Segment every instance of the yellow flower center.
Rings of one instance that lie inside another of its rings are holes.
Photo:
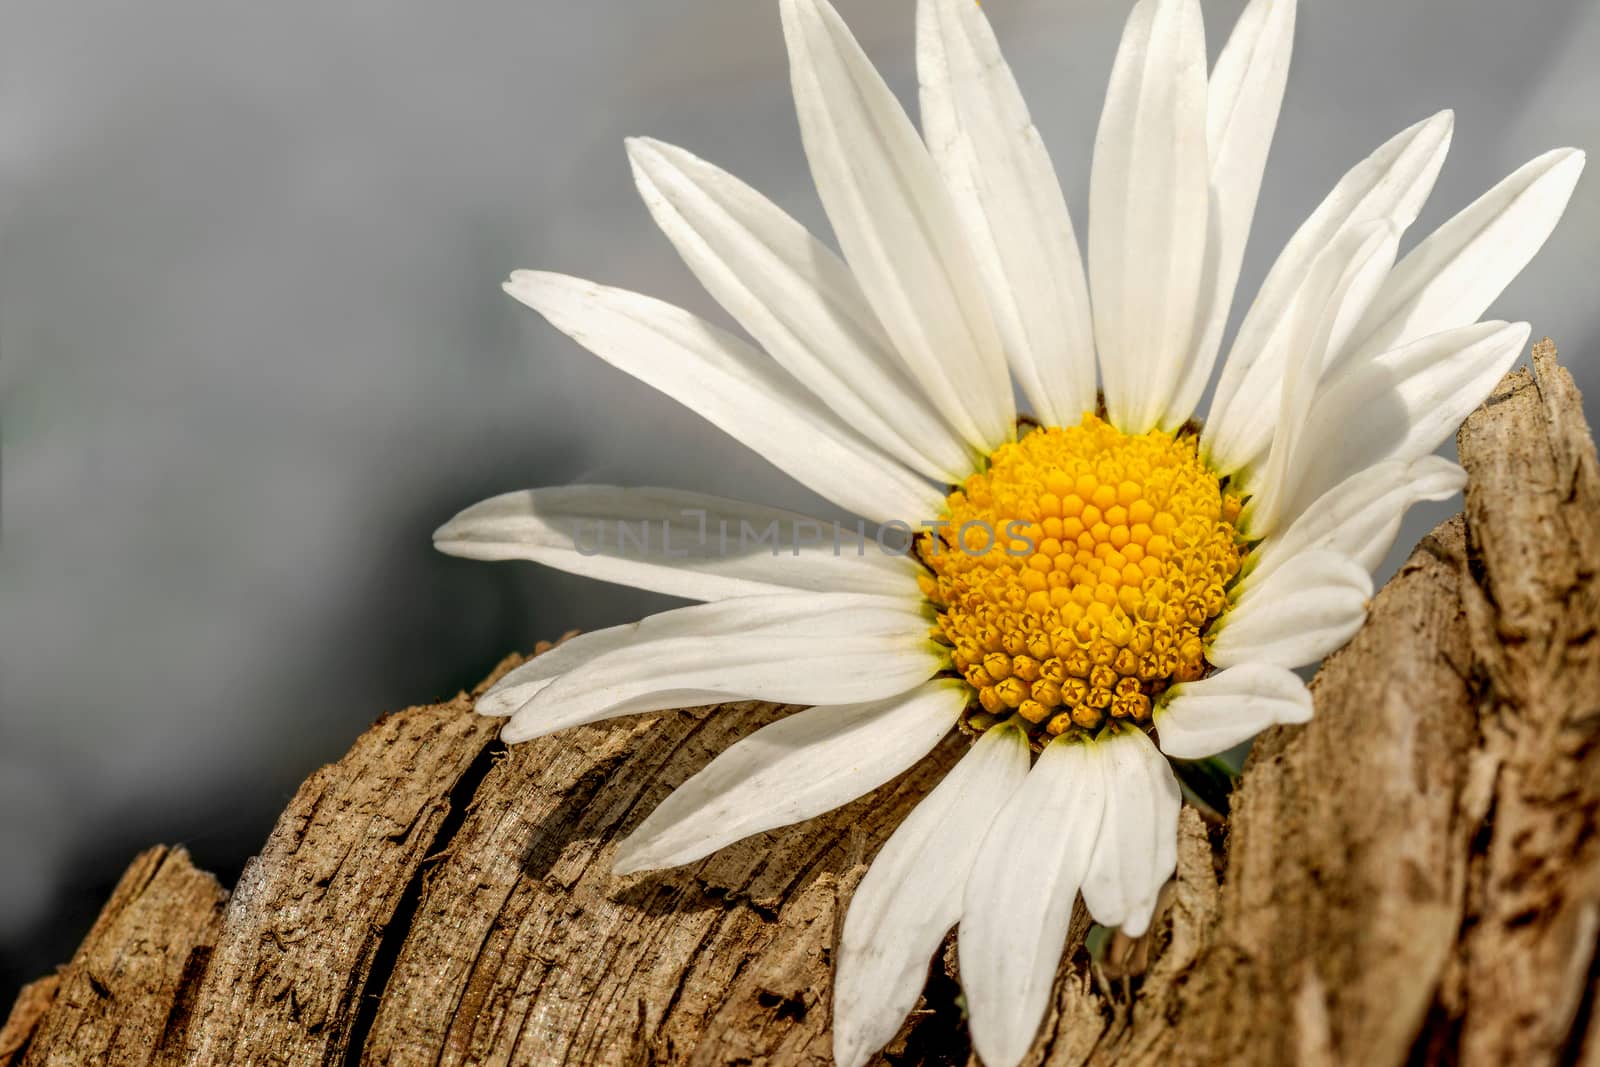
[[[1036,735],[1099,731],[1110,718],[1148,727],[1153,699],[1173,682],[1200,678],[1207,668],[1201,634],[1227,605],[1226,587],[1240,569],[1243,541],[1233,524],[1241,505],[1198,458],[1194,433],[1125,435],[1091,413],[1078,426],[1037,428],[994,452],[985,471],[974,474],[947,497],[947,513],[933,534],[919,538],[918,553],[931,572],[923,577],[923,592],[938,611],[938,634],[951,646],[953,663],[975,691],[977,707],[968,710],[967,725],[979,731],[1016,713]]]

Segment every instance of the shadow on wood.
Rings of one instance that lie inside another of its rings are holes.
[[[1318,674],[1313,722],[1264,734],[1251,756],[1224,829],[1183,812],[1179,868],[1151,936],[1096,963],[1082,947],[1082,915],[1032,1062],[1056,1064],[1543,1064],[1600,1062],[1596,947],[1600,905],[1600,474],[1577,394],[1548,341],[1466,423],[1458,443],[1471,478],[1464,513],[1430,533],[1375,601],[1367,627]],[[788,710],[749,702],[593,725],[507,750],[465,696],[380,719],[341,760],[308,778],[230,897],[178,849],[153,848],[134,861],[72,962],[24,990],[0,1036],[0,1067],[64,1064],[828,1064],[831,956],[844,904],[876,848],[961,751],[956,738],[900,779],[825,817],[740,843],[686,869],[618,879],[608,873],[615,842],[661,798],[730,743]],[[923,1002],[887,1054],[894,1064],[962,1064],[970,1058],[949,945],[932,969]]]

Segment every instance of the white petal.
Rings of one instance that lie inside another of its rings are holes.
[[[1015,726],[1005,725],[988,730],[943,780],[898,827],[876,857],[851,898],[841,934],[834,982],[833,1049],[838,1067],[859,1067],[896,1035],[926,984],[929,960],[960,915],[965,884],[977,854],[995,816],[1028,774],[1030,756],[1025,734]]]
[[[555,679],[602,653],[626,646],[633,641],[641,625],[640,620],[609,628],[579,634],[540,654],[504,675],[479,698],[475,706],[476,713],[492,716],[509,716]]]
[[[1543,245],[1561,217],[1585,164],[1585,153],[1569,148],[1550,151],[1526,164],[1435,231],[1402,260],[1396,268],[1381,298],[1370,310],[1358,336],[1360,350],[1369,353],[1385,351],[1429,335],[1475,322]]]
[[[1311,551],[1294,557],[1257,585],[1246,589],[1213,627],[1206,659],[1222,668],[1255,661],[1291,669],[1315,662],[1347,643],[1365,620],[1367,603],[1372,594],[1372,581],[1365,567],[1327,551]]]
[[[434,546],[449,554],[480,560],[530,560],[573,573],[693,600],[713,600],[785,591],[869,593],[920,599],[916,578],[920,566],[908,555],[882,550],[871,534],[857,538],[855,528],[822,523],[803,514],[718,497],[669,489],[578,485],[507,493],[472,505],[435,532]]]
[[[1192,339],[1205,261],[1209,191],[1206,133],[1206,54],[1199,0],[1140,0],[1130,14],[1114,64],[1095,144],[1090,190],[1089,273],[1101,376],[1111,421],[1125,432],[1140,433],[1163,421],[1184,369]]]
[[[985,16],[975,0],[919,0],[917,34],[922,123],[929,149],[948,187],[974,253],[1009,361],[1038,418],[1047,425],[1074,425],[1096,405],[1093,327],[1086,281],[1074,229],[1053,165]]]
[[[1282,339],[1292,323],[1295,304],[1319,256],[1348,229],[1383,219],[1402,230],[1412,223],[1425,201],[1447,153],[1454,115],[1446,110],[1401,132],[1350,171],[1340,181],[1284,247],[1246,315],[1223,368],[1202,437],[1202,449],[1216,468],[1225,473],[1237,471],[1265,452],[1271,438],[1289,348]]]
[[[1212,371],[1231,306],[1265,166],[1278,118],[1290,63],[1296,17],[1297,0],[1253,0],[1240,17],[1213,70],[1208,88],[1207,135],[1210,163],[1211,208],[1209,214],[1206,264],[1193,353],[1167,417],[1167,426],[1179,424],[1192,414]]]
[[[1059,739],[1048,745],[1027,777],[997,817],[977,856],[966,890],[957,941],[962,986],[967,1002],[974,1046],[986,1067],[1013,1067],[1026,1055],[1047,1009],[1077,895],[1094,850],[1107,790],[1103,761],[1092,745]]]
[[[557,274],[517,270],[504,288],[603,360],[683,403],[803,484],[845,508],[879,522],[940,513],[943,496],[844,425],[817,400],[762,353],[683,310],[644,296]]]
[[[1285,375],[1268,460],[1258,477],[1241,479],[1254,494],[1240,525],[1254,539],[1274,531],[1284,519],[1285,510],[1299,486],[1294,479],[1307,417],[1320,395],[1320,380],[1331,353],[1340,351],[1393,265],[1399,238],[1398,228],[1381,219],[1346,230],[1318,261],[1296,301],[1293,323],[1283,336],[1291,351],[1284,361]]]
[[[886,698],[921,684],[944,666],[947,655],[928,638],[929,620],[920,608],[902,599],[866,595],[793,593],[732,599],[673,610],[642,620],[629,643],[585,661],[537,691],[514,715],[501,737],[512,744],[573,726],[623,715],[735,699],[755,699],[798,704],[842,704]]]
[[[785,613],[810,606],[875,607],[889,602],[880,596],[848,596],[823,598],[743,599],[736,609],[721,611],[707,609],[676,609],[617,626],[579,634],[508,672],[480,697],[474,709],[482,715],[510,716],[556,679],[574,671],[606,653],[655,640],[697,636],[714,637],[734,635],[753,617],[764,623],[773,634],[785,633],[781,623]],[[548,732],[542,730],[517,740]],[[803,619],[797,625],[810,625]]]
[[[1195,682],[1182,683],[1169,689],[1153,715],[1162,752],[1171,757],[1182,759],[1200,759],[1223,752],[1247,740],[1271,725],[1308,722],[1313,712],[1312,698],[1304,682],[1291,670],[1265,663],[1245,662]]]
[[[1177,823],[1181,801],[1179,785],[1168,763],[1143,730],[1129,729],[1094,743],[1105,763],[1106,800],[1100,828],[1082,890],[1086,907],[1097,922],[1135,937],[1147,932],[1161,889],[1175,872],[1177,855]]]
[[[1412,460],[1432,452],[1457,430],[1465,417],[1483,401],[1526,348],[1530,330],[1527,323],[1508,324],[1490,321],[1440,333],[1365,361],[1356,360],[1334,372],[1322,385],[1311,408],[1284,483],[1291,490],[1286,515],[1291,519],[1327,490],[1354,473],[1387,459]]]
[[[1013,436],[1014,402],[998,335],[983,298],[979,273],[952,206],[931,159],[906,114],[827,0],[783,0],[781,10],[802,137],[817,189],[848,263],[908,369],[949,421],[974,446],[987,453]]]
[[[962,480],[972,469],[974,459],[958,435],[946,426],[894,355],[893,347],[845,264],[788,215],[748,185],[680,148],[641,137],[626,143],[636,182],[651,214],[704,286],[767,352],[842,419],[909,467],[948,484]]]
[[[967,691],[958,679],[934,679],[907,693],[872,702],[808,708],[770,724],[734,744],[670,794],[619,846],[614,868],[618,875],[690,863],[749,835],[806,820],[845,804],[891,780],[925,756],[955,725],[967,700]]]
[[[1335,552],[1374,572],[1397,537],[1405,512],[1417,502],[1442,500],[1464,489],[1468,476],[1457,464],[1431,454],[1415,460],[1387,460],[1354,474],[1327,491],[1301,513],[1283,533],[1267,539],[1240,586],[1246,588],[1258,584],[1288,560],[1305,551],[1321,549]]]

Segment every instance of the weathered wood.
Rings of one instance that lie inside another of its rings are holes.
[[[1600,906],[1600,470],[1574,388],[1546,342],[1467,423],[1458,443],[1471,477],[1464,515],[1438,527],[1375,599],[1368,625],[1317,675],[1312,723],[1268,732],[1254,748],[1224,826],[1183,811],[1178,872],[1150,937],[1089,954],[1081,908],[1034,1064],[1600,1064],[1600,1012],[1595,1012]],[[884,837],[962,750],[956,738],[899,780],[821,820],[747,840],[685,869],[619,879],[608,873],[616,842],[670,790],[734,740],[791,709],[748,703],[646,716],[574,730],[507,750],[463,697],[381,719],[342,760],[306,781],[229,902],[178,854],[155,850],[136,861],[78,954],[59,976],[30,986],[0,1033],[0,1066],[88,1062],[181,1064],[827,1064],[831,956],[849,894]],[[893,1064],[963,1064],[969,1057],[950,942],[932,967],[924,1001],[887,1053]]]
[[[836,915],[862,864],[960,751],[955,738],[938,758],[816,824],[759,835],[687,868],[619,879],[609,873],[617,840],[674,787],[741,736],[791,710],[756,704],[737,704],[592,726],[518,746],[498,756],[458,831],[432,871],[379,1009],[362,1061],[373,1064],[723,1062],[827,1063],[828,976]]]
[[[1468,917],[1458,970],[1448,988],[1450,1017],[1459,1027],[1463,1062],[1485,1064],[1554,1062],[1577,1049],[1585,1014],[1592,1016],[1598,979],[1596,948],[1600,927],[1600,549],[1600,473],[1577,391],[1548,341],[1533,352],[1534,375],[1516,374],[1491,397],[1488,410],[1465,426],[1459,443],[1475,481],[1465,496],[1475,581],[1462,584],[1476,667],[1484,679],[1480,760],[1487,787],[1480,811],[1493,833],[1471,856]],[[1488,491],[1500,484],[1520,487],[1514,495]]]
[[[60,982],[59,975],[52,974],[28,984],[21,990],[6,1022],[0,1029],[0,1067],[13,1067],[30,1046],[41,1022],[53,1004]]]
[[[156,1062],[171,1049],[183,1021],[184,987],[202,967],[220,931],[225,892],[213,877],[192,867],[184,850],[155,847],[141,854],[126,871],[106,906],[72,960],[61,971],[53,991],[34,987],[31,999],[38,1005],[48,991],[53,994],[16,1060],[23,1067],[41,1067],[91,1063],[135,1067]]]
[[[453,702],[385,717],[364,734],[344,759],[316,773],[301,786],[258,856],[247,863],[224,916],[224,928],[198,990],[185,1048],[193,1062],[223,1064],[323,1064],[343,1055],[357,1022],[358,1010],[384,936],[425,858],[439,847],[440,830],[452,808],[452,795],[494,737],[494,724],[472,714],[465,695]]]

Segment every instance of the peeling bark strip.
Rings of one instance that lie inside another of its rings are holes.
[[[1462,429],[1460,455],[1471,476],[1464,514],[1433,531],[1375,600],[1368,626],[1318,674],[1314,721],[1264,735],[1251,756],[1224,829],[1183,811],[1178,871],[1151,939],[1113,943],[1091,962],[1082,912],[1034,1064],[1600,1064],[1600,638],[1600,470],[1574,387],[1545,341]],[[0,1067],[52,1064],[827,1064],[831,959],[843,908],[872,853],[963,749],[954,739],[901,779],[822,819],[746,841],[685,869],[619,879],[608,874],[616,843],[657,801],[736,739],[790,710],[746,702],[585,727],[507,750],[465,697],[381,719],[342,760],[307,779],[230,900],[180,852],[156,848],[136,859],[71,964],[25,990],[0,1034]],[[924,1002],[888,1053],[895,1064],[961,1064],[969,1058],[949,943],[933,967]]]

